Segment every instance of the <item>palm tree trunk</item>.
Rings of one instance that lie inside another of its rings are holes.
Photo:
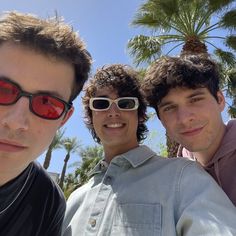
[[[59,185],[61,188],[62,189],[63,189],[63,185],[66,171],[67,167],[67,164],[69,160],[70,156],[69,152],[68,154],[67,152],[66,158],[65,156],[63,168],[61,173],[60,182],[59,180]]]
[[[47,169],[49,167],[51,159],[52,152],[52,148],[51,150],[50,145],[47,151],[43,165],[44,168]]]

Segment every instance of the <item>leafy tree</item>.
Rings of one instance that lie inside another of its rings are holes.
[[[82,161],[79,168],[77,168],[76,172],[75,172],[79,179],[79,186],[83,185],[84,184],[89,180],[90,176],[91,175],[89,175],[91,171],[103,157],[103,150],[102,146],[93,146],[89,147],[89,146],[85,148],[80,150],[80,154]]]
[[[206,56],[210,56],[207,46],[213,47],[213,55],[223,64],[222,68],[225,75],[234,68],[236,64],[236,60],[234,52],[236,49],[236,36],[234,33],[236,26],[236,12],[234,0],[194,0],[190,1],[186,0],[149,0],[141,5],[132,23],[135,26],[141,26],[151,30],[150,36],[143,35],[139,35],[129,40],[128,47],[130,54],[134,57],[134,61],[138,66],[142,63],[150,63],[163,55],[163,51],[167,51],[167,55],[181,47],[181,56],[188,54],[201,54]],[[167,146],[168,156],[172,157],[176,156],[177,144],[167,136]],[[234,83],[227,83],[232,76],[227,75],[223,79],[227,84],[228,89],[232,89],[230,86]],[[234,106],[236,104],[234,92],[233,106],[231,108],[231,113],[236,113]],[[224,30],[224,36],[218,36],[218,29]],[[226,49],[222,46],[225,45]],[[214,43],[211,41],[214,39]]]
[[[150,132],[148,134],[147,138],[146,138],[144,143],[147,145],[159,155],[163,157],[167,157],[167,149],[165,145],[161,142],[160,143],[161,138],[157,131],[155,130],[150,130]],[[154,113],[149,113],[149,119],[151,120],[155,118],[156,120],[156,114]],[[160,140],[157,140],[158,139]]]
[[[43,165],[44,168],[47,169],[49,167],[52,155],[53,150],[62,148],[62,138],[65,132],[65,130],[63,130],[59,129],[53,139],[46,153],[45,159]]]
[[[66,138],[62,140],[62,144],[66,151],[67,152],[65,157],[64,162],[63,168],[60,177],[59,186],[63,189],[64,180],[67,167],[68,162],[70,158],[71,153],[76,153],[80,147],[80,145],[75,137],[73,138]]]
[[[69,173],[69,174],[65,176],[64,183],[64,188],[63,190],[65,198],[68,199],[68,198],[73,191],[77,188],[78,184],[78,180],[76,176],[75,177],[75,173]]]
[[[81,161],[79,162],[75,162],[68,167],[76,167],[76,169],[73,174],[69,174],[65,177],[64,186],[64,194],[66,198],[67,199],[72,192],[79,187],[86,183],[89,179],[90,178],[89,174],[91,171],[102,158],[103,156],[103,148],[100,146],[87,146],[87,147],[80,149],[79,154],[81,157]]]

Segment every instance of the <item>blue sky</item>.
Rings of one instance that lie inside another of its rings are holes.
[[[126,46],[129,39],[135,35],[144,33],[142,29],[138,28],[134,28],[129,25],[139,7],[144,1],[140,0],[66,0],[1,0],[1,10],[6,11],[15,10],[23,12],[32,13],[44,18],[48,16],[53,16],[55,11],[66,20],[65,21],[73,26],[74,30],[78,31],[85,42],[88,50],[91,54],[94,61],[93,66],[93,70],[106,64],[117,63],[132,64],[132,60],[126,50]],[[70,137],[76,137],[84,146],[91,145],[96,145],[83,122],[83,113],[81,105],[81,97],[78,97],[74,103],[76,109],[74,114],[65,126],[66,130],[65,136]],[[149,137],[145,143],[156,149],[160,142],[165,143],[165,137],[164,130],[159,121],[155,118],[147,123],[148,127],[152,132],[152,142]],[[66,152],[62,150],[55,150],[52,155],[52,160],[48,170],[60,173],[63,165],[63,160]],[[73,153],[69,164],[79,160],[79,156]],[[38,158],[40,163],[43,163],[45,153]],[[229,118],[224,113],[224,121]]]

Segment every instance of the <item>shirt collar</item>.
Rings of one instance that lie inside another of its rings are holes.
[[[128,165],[134,167],[132,168],[136,168],[144,163],[157,154],[150,149],[150,148],[145,145],[141,145],[127,152],[117,156],[112,159],[111,163],[117,165],[122,166],[126,166]],[[106,172],[107,169],[109,165],[104,159],[100,161],[90,173],[89,176],[94,176],[92,175],[98,174],[102,172]]]
[[[116,161],[116,159],[123,158],[128,161],[133,168],[135,168],[141,165],[147,161],[148,160],[155,155],[157,154],[154,152],[148,147],[144,145],[141,145],[136,148],[129,151],[117,157],[117,158],[113,160]]]

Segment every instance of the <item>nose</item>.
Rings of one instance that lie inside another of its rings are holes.
[[[108,117],[119,117],[120,115],[120,111],[116,104],[114,103],[112,103],[110,109],[109,107],[108,114],[107,112]]]
[[[185,124],[190,122],[194,120],[195,114],[193,110],[194,109],[192,109],[189,107],[179,107],[178,110],[177,119],[180,124]]]
[[[7,127],[12,130],[28,130],[29,126],[29,111],[30,113],[29,106],[29,99],[25,97],[23,97],[19,99],[15,104],[11,105],[5,107],[5,114],[2,119],[1,122],[3,126]]]

